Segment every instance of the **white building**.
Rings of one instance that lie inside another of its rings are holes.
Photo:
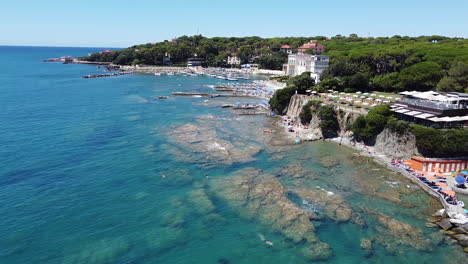
[[[239,65],[241,64],[241,60],[240,59],[236,54],[237,53],[232,53],[229,57],[228,55],[227,64],[232,65]]]
[[[299,75],[305,72],[311,72],[311,77],[315,79],[319,83],[320,76],[325,69],[329,66],[329,56],[320,55],[302,54],[292,54],[288,56],[288,63],[283,65],[283,70],[286,75],[295,76]]]

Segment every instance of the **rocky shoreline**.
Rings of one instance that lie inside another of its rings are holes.
[[[283,130],[287,138],[296,142],[322,140],[349,147],[357,151],[359,156],[368,158],[378,163],[386,168],[399,174],[410,180],[424,191],[439,201],[444,208],[436,212],[433,216],[428,219],[428,226],[435,227],[440,227],[448,235],[459,243],[468,254],[468,223],[457,223],[459,211],[455,207],[450,205],[436,192],[421,182],[408,172],[400,168],[391,165],[392,158],[407,159],[414,155],[417,155],[414,136],[410,135],[396,136],[388,130],[384,130],[377,138],[375,146],[368,146],[362,143],[353,141],[351,134],[344,125],[340,124],[340,128],[339,137],[330,139],[324,137],[320,128],[320,120],[317,115],[313,115],[310,123],[308,127],[301,125],[299,114],[304,104],[312,98],[302,95],[294,95],[289,105],[286,118],[276,121],[279,128]]]

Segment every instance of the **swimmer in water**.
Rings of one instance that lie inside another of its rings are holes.
[[[161,176],[162,178],[166,178],[166,174],[164,173],[162,173]]]

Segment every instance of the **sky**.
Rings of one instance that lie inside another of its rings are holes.
[[[468,0],[320,0],[271,1],[259,0],[198,0],[194,1],[170,0],[111,0],[3,0],[0,6],[0,45],[99,47],[127,47],[132,45],[167,40],[183,35],[194,35],[198,33],[208,37],[221,36],[234,37],[249,36],[272,37],[301,36],[327,36],[357,34],[364,37],[371,36],[389,36],[398,35],[405,36],[438,35],[453,37],[468,37]]]

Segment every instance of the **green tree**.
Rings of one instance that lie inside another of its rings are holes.
[[[468,63],[463,61],[456,61],[452,66],[448,72],[448,76],[443,77],[440,81],[437,86],[437,90],[439,91],[452,92],[450,91],[459,92],[468,92]]]
[[[399,76],[400,83],[403,89],[411,90],[426,91],[434,89],[437,84],[442,77],[443,73],[441,66],[435,63],[431,62],[422,62],[417,64],[416,64],[402,70]]]
[[[307,90],[312,88],[315,84],[315,80],[310,76],[310,72],[305,72],[300,75],[291,78],[287,81],[288,86],[292,86],[296,87],[298,93],[301,94],[305,94]]]

